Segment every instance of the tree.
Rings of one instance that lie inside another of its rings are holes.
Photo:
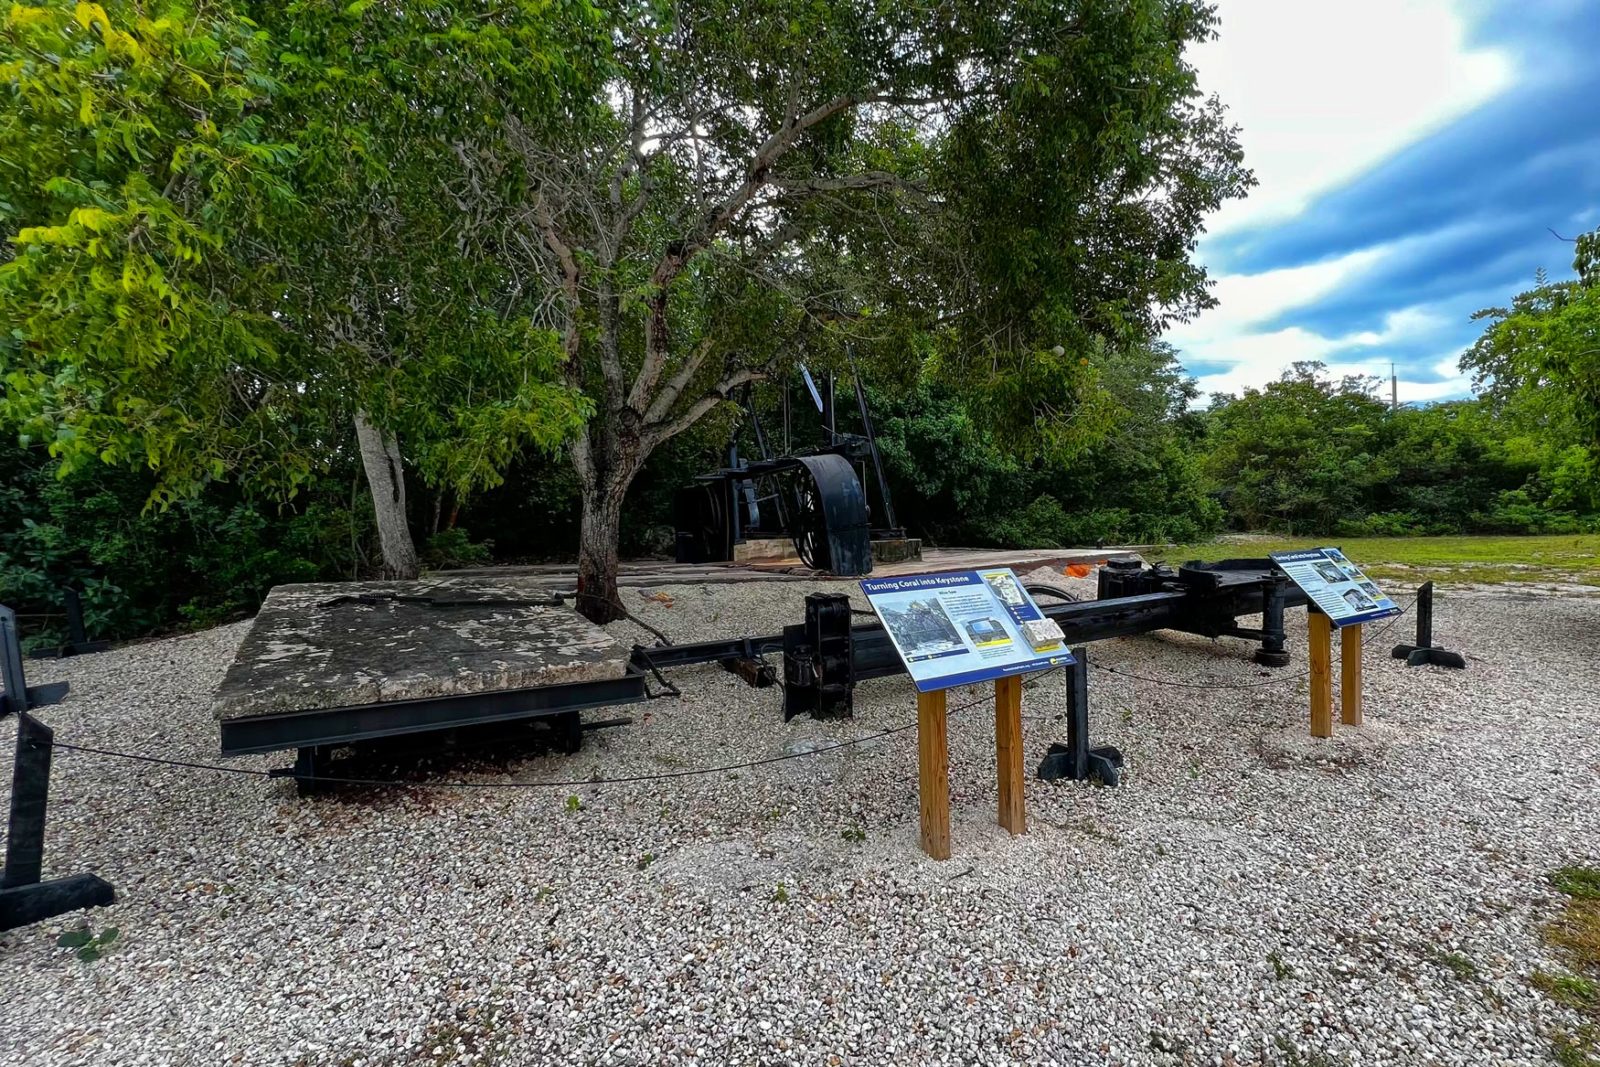
[[[216,7],[110,5],[53,3],[40,6],[13,5],[0,23],[0,74],[8,99],[0,123],[0,236],[5,238],[0,267],[0,319],[10,324],[0,343],[0,420],[19,428],[24,440],[47,441],[65,476],[91,462],[142,463],[160,472],[151,499],[163,505],[235,470],[250,469],[263,485],[291,494],[314,467],[318,427],[282,416],[298,395],[284,384],[281,327],[246,296],[265,280],[239,246],[257,218],[292,195],[287,180],[293,149],[267,135],[261,113],[278,88],[267,73],[265,45],[252,25]]]
[[[569,382],[592,399],[596,412],[570,449],[584,504],[579,551],[580,607],[598,621],[616,617],[617,530],[628,487],[653,451],[721,405],[737,387],[772,375],[800,349],[825,362],[851,341],[864,361],[938,374],[979,396],[987,421],[1023,450],[1071,451],[1103,432],[1083,403],[1093,343],[1132,344],[1209,303],[1202,270],[1189,259],[1204,214],[1250,182],[1218,103],[1201,99],[1183,48],[1214,32],[1210,7],[1173,0],[1036,0],[1014,5],[890,3],[871,8],[826,0],[621,5],[616,10],[609,70],[565,87],[561,126],[539,132],[508,115],[511,157],[481,156],[480,171],[521,195],[488,202],[511,223],[508,245],[521,246],[555,292]]]
[[[1578,276],[1574,281],[1548,283],[1541,273],[1535,288],[1516,295],[1510,306],[1479,310],[1473,318],[1488,321],[1483,333],[1461,359],[1461,369],[1471,371],[1475,389],[1493,404],[1539,410],[1554,427],[1570,421],[1582,430],[1590,447],[1600,447],[1600,234],[1600,229],[1577,239],[1574,268]]]
[[[1340,519],[1360,514],[1368,489],[1386,477],[1376,460],[1382,450],[1382,423],[1388,408],[1373,395],[1373,381],[1359,378],[1335,382],[1326,377],[1321,363],[1300,361],[1262,389],[1246,389],[1241,395],[1217,397],[1207,415],[1207,471],[1218,487],[1224,507],[1245,529],[1278,530],[1290,533],[1333,532]]]
[[[16,326],[0,353],[7,386],[0,417],[61,456],[63,477],[87,462],[144,463],[160,475],[150,502],[162,507],[226,476],[290,497],[355,436],[365,466],[387,574],[414,577],[418,562],[407,522],[405,466],[460,496],[492,483],[522,447],[559,448],[586,415],[584,398],[560,379],[560,337],[530,321],[544,295],[507,271],[463,197],[469,146],[494,140],[506,107],[540,129],[557,81],[580,59],[592,22],[580,8],[508,3],[490,11],[432,0],[398,6],[324,3],[260,4],[255,23],[229,3],[14,5],[4,22],[2,71],[16,104],[0,118],[0,146],[17,167],[0,169],[0,222],[18,252],[0,268],[0,308]]]
[[[566,443],[589,409],[582,395],[561,381],[559,336],[533,325],[528,314],[547,296],[508,271],[490,222],[472,209],[468,159],[493,152],[510,113],[523,125],[542,129],[556,88],[598,46],[583,4],[560,10],[529,1],[484,7],[437,0],[403,4],[259,3],[256,17],[278,45],[277,67],[282,87],[273,121],[298,148],[294,210],[275,221],[274,246],[284,283],[279,313],[308,352],[319,388],[353,421],[377,516],[387,575],[413,578],[418,566],[407,519],[405,472],[408,460],[427,483],[462,497],[498,482],[505,467],[526,444],[549,451]]]

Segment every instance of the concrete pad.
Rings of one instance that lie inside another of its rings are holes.
[[[408,582],[363,582],[290,585],[274,588],[261,608],[217,692],[214,709],[217,719],[616,678],[625,673],[630,652],[604,631],[554,599],[538,582],[514,579],[435,578]]]

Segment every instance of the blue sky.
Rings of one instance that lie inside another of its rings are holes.
[[[1215,282],[1220,306],[1166,335],[1205,392],[1232,392],[1272,380],[1296,359],[1319,359],[1337,373],[1387,373],[1396,363],[1401,402],[1469,396],[1469,383],[1455,365],[1480,330],[1469,315],[1531,286],[1540,267],[1554,278],[1569,277],[1573,249],[1550,232],[1569,236],[1600,224],[1600,0],[1347,0],[1333,5],[1304,0],[1220,0],[1221,38],[1191,53],[1206,91],[1218,93],[1228,106],[1260,183],[1247,200],[1226,205],[1211,221],[1198,253]]]

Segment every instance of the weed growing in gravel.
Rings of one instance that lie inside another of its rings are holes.
[[[841,838],[847,842],[856,843],[863,843],[866,839],[866,831],[862,828],[857,826],[847,828],[841,832]]]
[[[1577,900],[1591,901],[1600,900],[1600,869],[1576,866],[1570,866],[1559,869],[1552,874],[1551,881],[1556,889]]]
[[[566,810],[570,813],[575,813],[584,809],[580,798],[576,795],[569,795],[566,800],[565,804]]]
[[[1568,896],[1563,915],[1544,929],[1545,942],[1564,952],[1576,973],[1572,975],[1551,975],[1536,971],[1530,981],[1534,986],[1585,1017],[1586,1021],[1572,1032],[1559,1031],[1552,1035],[1552,1049],[1555,1060],[1564,1067],[1600,1067],[1600,868],[1570,866],[1559,869],[1550,876],[1552,885]]]
[[[773,902],[782,904],[788,902],[789,896],[786,886],[782,883],[778,883],[772,897]]]
[[[85,963],[97,961],[102,955],[118,938],[119,930],[115,927],[106,927],[96,934],[87,926],[65,932],[58,937],[57,942],[58,947],[76,949],[76,957]]]
[[[637,862],[637,869],[641,871],[645,870],[655,861],[656,857],[654,853],[645,853]]]
[[[1291,965],[1287,964],[1278,953],[1274,951],[1268,954],[1267,960],[1271,964],[1276,978],[1281,981],[1295,977],[1295,972]]]
[[[1452,972],[1458,979],[1466,981],[1477,977],[1477,967],[1468,957],[1459,952],[1450,952],[1439,956],[1440,963]]]

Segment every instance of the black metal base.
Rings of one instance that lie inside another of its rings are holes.
[[[1466,669],[1466,662],[1464,657],[1457,653],[1443,649],[1405,644],[1398,644],[1392,651],[1393,658],[1406,660],[1409,667],[1428,665],[1457,669]]]
[[[0,889],[0,931],[9,930],[88,907],[110,906],[116,899],[115,890],[111,885],[93,874],[81,874],[63,878]]]
[[[294,765],[268,770],[270,778],[294,778],[298,795],[311,796],[328,792],[345,781],[377,780],[364,761],[375,751],[381,751],[384,760],[467,752],[492,746],[503,751],[506,745],[525,744],[531,736],[521,731],[535,724],[542,725],[548,750],[572,756],[581,750],[583,736],[587,731],[633,724],[628,716],[583,722],[580,712],[572,711],[546,715],[538,719],[472,726],[411,737],[381,739],[347,745],[308,746],[297,749]]]
[[[1090,749],[1079,759],[1072,746],[1067,744],[1053,743],[1037,771],[1037,778],[1046,781],[1069,780],[1097,780],[1105,786],[1114,787],[1119,784],[1124,757],[1116,747],[1108,746]]]
[[[1286,651],[1269,651],[1265,649],[1258,649],[1253,656],[1255,662],[1260,665],[1274,668],[1288,666],[1291,661],[1291,655]]]
[[[66,658],[71,656],[97,653],[110,649],[113,644],[109,641],[99,640],[65,644],[57,647],[36,649],[30,653],[31,658],[43,660]]]

